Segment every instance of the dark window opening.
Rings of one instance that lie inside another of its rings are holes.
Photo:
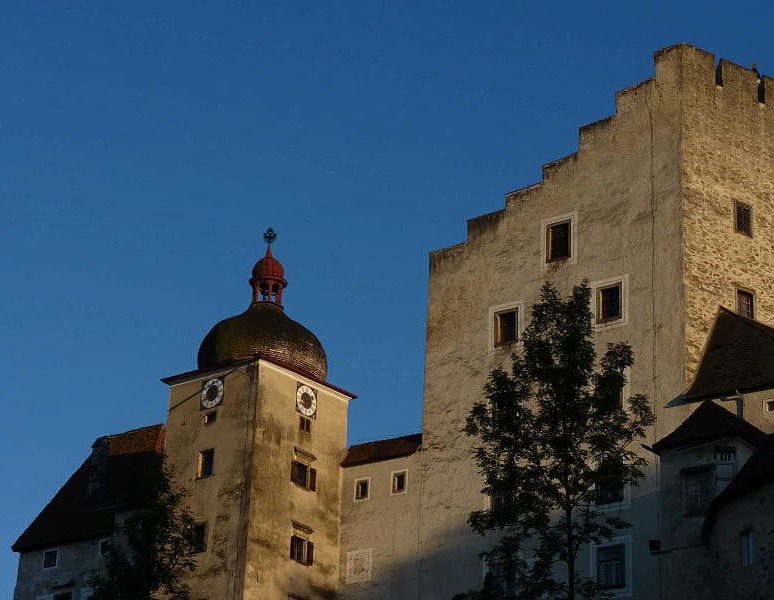
[[[210,425],[216,422],[217,418],[217,411],[212,411],[210,412],[204,413],[203,417],[203,421],[204,425]]]
[[[316,491],[316,470],[308,465],[304,463],[296,461],[291,461],[291,481],[295,484],[305,489],[312,491]]]
[[[622,289],[621,282],[613,285],[599,288],[597,292],[597,323],[602,323],[610,321],[617,320],[622,318]]]
[[[517,341],[518,334],[517,330],[518,314],[518,310],[515,309],[506,311],[495,313],[495,346]]]
[[[193,553],[201,553],[207,550],[207,528],[206,523],[197,523],[191,529],[191,547]]]
[[[308,540],[295,535],[291,536],[290,549],[290,558],[295,561],[310,566],[313,564],[314,552],[314,545]]]
[[[546,251],[547,262],[557,261],[569,258],[571,254],[571,225],[570,221],[565,221],[550,225],[546,228],[546,242],[547,246]]]
[[[106,539],[100,541],[99,546],[99,551],[100,555],[105,555],[109,552],[110,548],[110,540]]]
[[[735,201],[734,228],[736,232],[752,237],[752,209],[750,205],[741,202]]]
[[[750,319],[754,319],[754,298],[753,293],[743,290],[737,288],[737,313]]]
[[[209,477],[213,474],[214,464],[214,449],[208,449],[203,451],[199,452],[197,470],[197,478]]]
[[[406,489],[406,470],[401,472],[395,473],[392,476],[392,494],[404,492]]]
[[[306,433],[311,433],[311,419],[305,417],[300,415],[299,420],[299,429]]]
[[[61,592],[53,594],[53,600],[72,600],[72,592],[67,591],[69,592]]]
[[[43,568],[52,568],[57,566],[58,550],[49,550],[44,552],[43,559]]]
[[[713,496],[712,492],[714,481],[713,465],[706,465],[704,466],[691,468],[683,470],[682,475],[683,479],[685,512],[685,516],[696,516],[705,514],[708,508]]]
[[[369,480],[365,479],[362,479],[355,482],[355,500],[363,500],[368,498],[369,494]]]

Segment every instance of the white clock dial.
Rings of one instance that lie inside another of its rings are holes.
[[[302,385],[304,384],[298,386],[297,390],[296,403],[297,410],[302,414],[308,417],[310,417],[314,415],[316,411],[316,391],[308,385]]]
[[[209,409],[218,405],[221,401],[223,397],[223,384],[222,379],[210,379],[203,387],[201,394],[201,407],[205,409]]]

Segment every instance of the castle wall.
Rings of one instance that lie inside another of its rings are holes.
[[[515,303],[523,313],[538,300],[540,285],[549,280],[564,294],[585,277],[592,282],[626,280],[625,319],[594,332],[599,354],[608,342],[627,340],[633,347],[636,362],[630,373],[629,392],[649,395],[659,422],[643,441],[648,445],[681,423],[683,415],[667,416],[666,406],[685,389],[686,379],[682,270],[681,140],[682,46],[656,54],[656,77],[617,94],[617,114],[581,129],[578,153],[545,166],[541,183],[506,195],[506,209],[470,220],[466,242],[431,254],[423,424],[425,456],[425,479],[422,496],[421,557],[421,597],[444,597],[481,585],[482,569],[478,555],[486,542],[470,532],[466,522],[469,512],[488,507],[489,500],[480,493],[482,482],[470,457],[475,443],[461,431],[473,403],[483,397],[482,387],[491,368],[508,364],[508,356],[519,346],[491,347],[491,308]],[[636,567],[631,592],[637,598],[658,598],[656,559],[648,552],[647,539],[658,538],[657,463],[653,461],[643,483],[630,491],[630,502],[618,512],[628,521],[632,562]],[[555,218],[572,218],[577,247],[571,260],[545,264],[545,224]],[[582,556],[581,567],[591,562]]]
[[[418,569],[417,551],[420,526],[419,502],[421,486],[421,451],[410,456],[349,467],[343,469],[340,599],[345,600],[387,600],[417,597]],[[394,493],[392,489],[393,473],[405,471],[407,484],[404,492]],[[355,483],[363,479],[368,479],[370,491],[368,499],[362,500],[355,499]]]

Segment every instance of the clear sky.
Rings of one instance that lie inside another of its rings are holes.
[[[541,165],[576,150],[578,127],[613,113],[614,92],[653,75],[652,51],[683,40],[765,73],[774,73],[771,2],[318,2],[145,2],[3,0],[0,4],[0,324],[3,417],[0,421],[0,453],[6,460],[0,519],[0,597],[11,597],[18,559],[8,548],[88,454],[95,437],[165,420],[167,389],[158,378],[194,369],[198,345],[214,322],[244,310],[250,301],[249,271],[266,250],[260,235],[270,225],[280,234],[273,250],[286,268],[285,311],[317,334],[328,352],[330,382],[359,394],[350,411],[351,443],[419,431],[421,419],[428,251],[464,241],[467,218],[502,208],[504,193],[539,181]]]

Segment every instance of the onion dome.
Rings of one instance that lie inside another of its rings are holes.
[[[327,358],[324,350],[316,336],[302,325],[286,316],[282,303],[282,292],[287,285],[282,264],[272,256],[271,244],[277,236],[271,228],[263,236],[269,246],[265,256],[255,264],[249,282],[252,289],[252,303],[246,311],[239,315],[224,320],[215,325],[204,338],[198,353],[198,369],[204,371],[222,367],[252,357],[261,356],[324,381],[327,374]]]

